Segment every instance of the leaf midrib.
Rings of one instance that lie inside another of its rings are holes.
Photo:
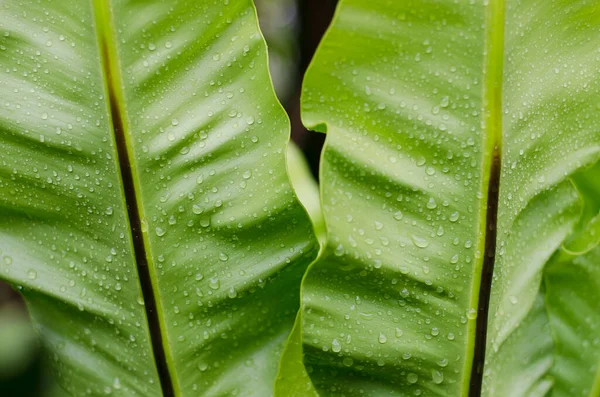
[[[166,336],[166,330],[164,322],[159,314],[164,311],[160,300],[155,298],[154,288],[157,284],[157,277],[151,255],[148,254],[150,243],[142,227],[142,219],[145,219],[143,203],[139,194],[141,188],[137,174],[137,169],[132,147],[126,113],[124,109],[124,94],[122,88],[123,79],[121,75],[113,23],[111,0],[93,0],[93,8],[95,20],[95,25],[105,86],[105,95],[110,111],[110,118],[112,123],[114,143],[117,150],[118,165],[121,178],[122,195],[126,204],[129,226],[139,280],[144,300],[144,304],[154,359],[160,382],[163,396],[168,397],[181,396],[180,390],[172,375],[174,361]]]
[[[500,187],[502,131],[502,84],[503,80],[505,4],[503,0],[491,0],[486,4],[485,29],[483,102],[484,114],[484,130],[483,159],[482,163],[483,173],[481,192],[485,192],[482,209],[479,215],[478,229],[483,236],[478,242],[478,251],[483,253],[480,273],[474,277],[471,297],[472,307],[477,307],[477,318],[475,328],[475,335],[473,349],[469,349],[469,354],[472,354],[472,361],[467,360],[467,365],[471,365],[470,383],[468,388],[470,397],[476,397],[481,396],[483,376],[483,368],[487,338],[487,330],[492,278],[495,261],[497,233],[497,222]]]

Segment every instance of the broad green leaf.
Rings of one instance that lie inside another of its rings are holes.
[[[486,354],[484,381],[484,395],[495,396],[544,396],[549,380],[546,375],[552,364],[552,341],[548,320],[541,303],[536,304],[536,299],[541,301],[539,289],[543,267],[573,226],[580,213],[578,197],[570,183],[561,183],[558,188],[547,190],[536,196],[530,201],[528,206],[520,211],[505,238],[500,240],[494,278],[491,301],[488,324],[488,340]],[[499,219],[502,226],[502,219],[510,219],[509,213],[501,212]],[[573,221],[568,224],[565,219]]]
[[[565,178],[572,176],[578,178],[576,170],[586,168],[597,161],[600,150],[600,134],[597,104],[600,98],[599,57],[598,46],[589,40],[597,32],[600,3],[594,2],[563,0],[542,1],[536,0],[506,0],[505,59],[503,78],[503,169],[501,181],[497,261],[495,268],[488,326],[488,346],[486,352],[486,373],[494,374],[496,363],[508,360],[512,353],[502,345],[511,334],[519,332],[519,323],[525,320],[527,313],[537,295],[542,267],[564,238],[568,223],[579,220],[571,212],[584,213],[585,200],[577,200],[577,208],[569,208],[565,190],[570,182]],[[505,396],[492,391],[504,384],[514,383],[523,376],[522,366],[514,363],[512,377],[506,376],[493,382],[484,379],[484,391],[491,396]],[[547,196],[548,204],[536,211],[536,196]],[[521,332],[526,341],[538,336]],[[549,191],[538,194],[553,185],[555,193]],[[552,296],[552,288],[548,286],[548,296]],[[525,390],[513,396],[527,395]],[[561,214],[560,205],[566,211]],[[576,275],[578,269],[570,269]]]
[[[4,2],[1,21],[0,88],[4,95],[0,116],[2,154],[0,175],[2,278],[20,287],[44,342],[54,350],[56,371],[64,386],[73,393],[99,395],[119,388],[133,396],[160,396],[160,386],[150,341],[142,294],[137,275],[117,162],[91,2],[63,2],[40,4],[29,2]]]
[[[592,41],[596,5],[565,0],[443,1],[341,0],[335,19],[307,73],[303,98],[303,120],[309,128],[327,132],[321,175],[321,191],[329,244],[319,261],[311,267],[303,282],[301,321],[304,362],[312,383],[321,396],[374,396],[385,395],[464,396],[477,394],[481,386],[484,346],[486,363],[483,395],[543,395],[551,386],[552,340],[539,289],[544,265],[575,228],[582,215],[582,202],[568,177],[599,159],[597,52]],[[537,354],[525,358],[526,350]]]
[[[279,369],[275,385],[275,396],[286,397],[317,397],[318,395],[303,364],[303,358],[301,320],[301,316],[299,312],[280,360]],[[299,149],[291,143],[288,147],[288,169],[293,186],[303,204],[311,217],[321,248],[326,245],[326,237],[325,222],[320,205],[319,188],[311,173],[307,163]]]
[[[600,288],[600,249],[598,247],[580,257],[563,252],[558,253],[551,263],[545,277],[548,292],[546,300],[556,347],[556,357],[551,373],[556,385],[551,396],[597,396],[600,392],[600,369],[598,329],[600,325],[600,296],[598,292]]]
[[[550,320],[556,353],[551,373],[555,386],[552,396],[597,396],[600,392],[600,339],[598,339],[598,329],[600,325],[600,297],[598,292],[600,287],[600,249],[598,245],[597,221],[600,208],[600,162],[593,167],[580,173],[573,178],[575,184],[585,204],[582,220],[588,220],[587,224],[580,225],[579,229],[568,239],[569,249],[563,248],[553,256],[545,271],[546,305]],[[574,252],[572,247],[580,247],[582,251]]]
[[[493,363],[493,370],[486,366],[485,373],[485,379],[486,385],[494,385],[485,392],[489,395],[510,396],[546,397],[554,385],[554,380],[548,374],[553,363],[554,343],[544,300],[544,293],[540,292],[536,298],[528,314],[515,331],[507,338],[502,347],[505,354],[496,357]],[[504,379],[510,380],[506,383]]]
[[[285,153],[289,130],[285,114],[275,98],[269,78],[265,45],[250,0],[199,2],[184,0],[170,2],[125,0],[72,2],[45,1],[5,1],[0,19],[0,87],[4,94],[0,115],[0,202],[2,217],[0,224],[1,277],[21,288],[42,338],[52,349],[59,382],[73,395],[159,396],[172,385],[174,396],[271,395],[279,358],[297,310],[300,277],[319,249],[307,216],[292,190],[286,174]]]
[[[299,313],[290,336],[280,360],[279,370],[275,385],[275,396],[280,397],[318,397],[319,394],[313,385],[304,365],[304,358],[302,344],[302,332],[301,311]]]

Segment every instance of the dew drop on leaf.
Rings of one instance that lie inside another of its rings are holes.
[[[411,237],[414,245],[419,248],[425,248],[429,246],[429,241],[424,238],[414,235],[411,236]]]
[[[414,373],[409,373],[406,378],[409,384],[415,384],[418,380],[418,375]]]
[[[332,343],[331,344],[332,351],[337,353],[341,351],[341,345],[338,339],[333,339]]]
[[[436,384],[440,384],[443,383],[444,377],[442,373],[440,371],[436,370],[432,370],[431,373],[432,377],[432,381]]]

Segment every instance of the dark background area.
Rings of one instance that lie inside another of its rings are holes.
[[[302,77],[311,60],[316,49],[334,14],[337,0],[255,0],[259,15],[260,24],[269,47],[270,65],[273,81],[279,98],[291,119],[291,138],[304,152],[313,173],[317,177],[321,150],[325,139],[324,135],[307,131],[303,126],[300,119],[300,100]],[[17,292],[7,284],[0,282],[0,395],[4,397],[59,397],[65,395],[52,381],[45,358],[44,349],[40,346],[29,320],[25,305]]]

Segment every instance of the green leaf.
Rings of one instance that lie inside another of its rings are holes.
[[[544,299],[544,293],[540,292],[534,301],[533,305],[525,318],[506,340],[502,347],[504,354],[497,356],[491,365],[485,367],[485,386],[487,395],[506,396],[517,396],[524,395],[530,397],[545,397],[554,385],[554,381],[548,374],[553,363],[554,345]],[[510,379],[509,383],[503,380]]]
[[[495,269],[488,323],[488,335],[483,383],[485,395],[494,396],[545,396],[545,389],[548,382],[546,375],[552,364],[552,340],[546,314],[540,306],[539,289],[544,266],[557,248],[574,226],[580,211],[578,197],[568,181],[555,188],[545,191],[532,198],[526,208],[521,209],[519,213],[503,239],[499,240],[499,248]],[[502,219],[511,219],[508,212],[501,212],[499,226],[503,224]],[[532,392],[542,387],[542,391]]]
[[[519,323],[524,320],[538,293],[537,289],[543,267],[557,247],[565,238],[568,224],[584,218],[573,216],[573,210],[585,214],[585,203],[578,199],[577,208],[568,208],[567,190],[575,191],[569,184],[568,177],[579,178],[578,170],[587,168],[597,162],[600,149],[600,131],[597,127],[599,114],[597,106],[600,96],[600,81],[598,77],[598,54],[596,46],[588,40],[597,30],[600,4],[562,0],[545,1],[522,0],[506,3],[506,43],[503,91],[504,125],[503,171],[500,202],[505,203],[499,214],[498,252],[501,256],[495,268],[488,327],[487,372],[494,373],[494,362],[506,360],[511,356],[510,349],[504,349],[502,344],[510,334],[519,332]],[[522,377],[521,366],[514,364],[511,378],[507,376],[497,380],[496,385],[511,383]],[[547,196],[548,204],[535,210],[536,195],[540,197]],[[547,297],[558,298],[549,284]],[[495,384],[484,380],[486,386],[493,390]],[[538,192],[553,186],[555,191]],[[568,269],[575,277],[579,270]],[[564,208],[562,220],[559,205]],[[490,392],[486,395],[505,396]],[[526,221],[529,216],[538,220]]]
[[[316,234],[319,239],[321,244],[325,243],[326,236],[325,223],[322,213],[319,192],[319,186],[312,175],[307,162],[299,148],[291,142],[288,146],[287,157],[288,171],[294,190],[297,194],[299,199],[306,209],[312,221]]]
[[[55,368],[62,386],[75,395],[168,396],[171,383],[174,396],[227,395],[263,396],[272,394],[278,359],[297,312],[300,277],[319,249],[310,221],[293,192],[286,173],[285,153],[290,126],[270,84],[265,46],[251,1],[198,2],[185,0],[170,2],[143,2],[128,0],[71,2],[62,0],[47,3],[5,1],[0,19],[0,88],[4,94],[0,115],[0,208],[3,215],[0,225],[0,276],[22,290],[40,335],[53,351]]]
[[[275,385],[275,396],[286,397],[318,397],[319,394],[313,385],[304,365],[304,358],[302,346],[302,331],[301,314],[300,311],[281,358],[278,374]]]
[[[304,366],[303,359],[301,317],[299,312],[284,350],[280,359],[279,370],[275,385],[275,396],[288,397],[319,397]],[[301,152],[294,144],[289,144],[288,149],[288,169],[294,188],[303,204],[311,217],[321,248],[325,247],[326,239],[325,221],[322,213],[319,194],[319,189]]]
[[[311,267],[303,282],[301,323],[304,364],[312,382],[321,396],[372,396],[385,395],[464,396],[477,394],[482,382],[483,352],[486,347],[483,395],[542,395],[552,386],[546,374],[552,363],[551,331],[541,305],[540,286],[544,265],[580,221],[583,206],[568,177],[599,160],[597,52],[592,41],[598,6],[583,2],[518,0],[514,2],[343,0],[306,76],[302,104],[304,125],[318,131],[328,131],[321,173],[322,202],[329,242],[320,260]],[[536,345],[535,355],[525,359],[523,347]],[[514,394],[498,392],[514,385]]]
[[[598,292],[600,287],[600,249],[598,245],[598,230],[597,222],[600,203],[600,183],[599,178],[600,163],[572,177],[584,204],[584,211],[576,232],[567,240],[568,248],[564,247],[554,255],[547,267],[545,274],[546,298],[546,305],[552,328],[556,354],[551,372],[552,377],[556,386],[552,396],[597,396],[600,392],[600,350],[597,330],[600,326],[600,296]]]
[[[568,253],[575,255],[581,255],[590,251],[600,243],[600,199],[600,180],[597,175],[600,175],[600,162],[592,167],[573,176],[572,180],[579,193],[583,203],[583,212],[576,230],[565,242],[562,248]]]
[[[551,396],[597,396],[600,392],[600,366],[598,342],[598,327],[600,327],[600,296],[598,292],[600,287],[600,251],[598,247],[583,255],[575,256],[562,252],[557,255],[550,264],[545,277],[548,292],[546,299],[556,347],[556,357],[551,373],[556,386]]]

